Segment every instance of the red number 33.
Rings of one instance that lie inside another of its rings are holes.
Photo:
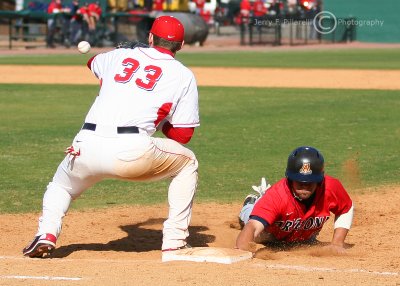
[[[147,90],[153,90],[159,80],[162,76],[162,70],[159,66],[149,65],[143,68],[145,72],[147,72],[145,79],[136,78],[135,82],[138,87]],[[113,77],[115,81],[121,83],[126,83],[130,81],[135,73],[137,72],[140,67],[140,63],[136,60],[131,58],[127,58],[123,60],[122,65],[125,67],[122,74],[117,74]]]

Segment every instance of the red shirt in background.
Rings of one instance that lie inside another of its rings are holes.
[[[61,12],[62,8],[62,4],[61,3],[57,3],[54,1],[52,1],[49,5],[47,11],[49,14]]]
[[[196,8],[199,9],[204,9],[205,4],[205,0],[194,0],[195,5],[196,3]]]
[[[158,11],[163,11],[163,8],[164,0],[153,0],[153,10]]]
[[[90,16],[92,16],[98,18],[101,16],[102,12],[102,10],[100,6],[96,3],[90,3],[88,6],[87,10],[88,10]]]
[[[265,15],[267,11],[267,10],[264,5],[264,2],[261,0],[256,0],[253,5],[253,12],[255,17],[261,17]]]

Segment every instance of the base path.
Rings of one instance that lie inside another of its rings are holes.
[[[193,67],[192,69],[200,86],[252,87],[271,87],[294,88],[322,88],[345,89],[373,89],[400,90],[400,70],[361,70],[327,69],[293,69],[271,68],[255,68]],[[53,84],[98,84],[98,80],[91,73],[86,66],[36,66],[0,65],[0,71],[1,76],[0,83]]]

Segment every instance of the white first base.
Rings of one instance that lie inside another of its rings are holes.
[[[162,262],[177,261],[182,261],[205,262],[210,262],[226,264],[230,264],[244,260],[251,259],[253,255],[251,252],[235,249],[226,248],[204,247],[195,247],[174,251],[162,252]]]

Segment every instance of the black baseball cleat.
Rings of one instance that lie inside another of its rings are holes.
[[[43,234],[35,237],[32,242],[27,245],[22,251],[24,256],[27,256],[31,258],[42,258],[49,257],[52,252],[54,251],[56,243],[57,238],[52,234],[46,233],[48,234]]]

